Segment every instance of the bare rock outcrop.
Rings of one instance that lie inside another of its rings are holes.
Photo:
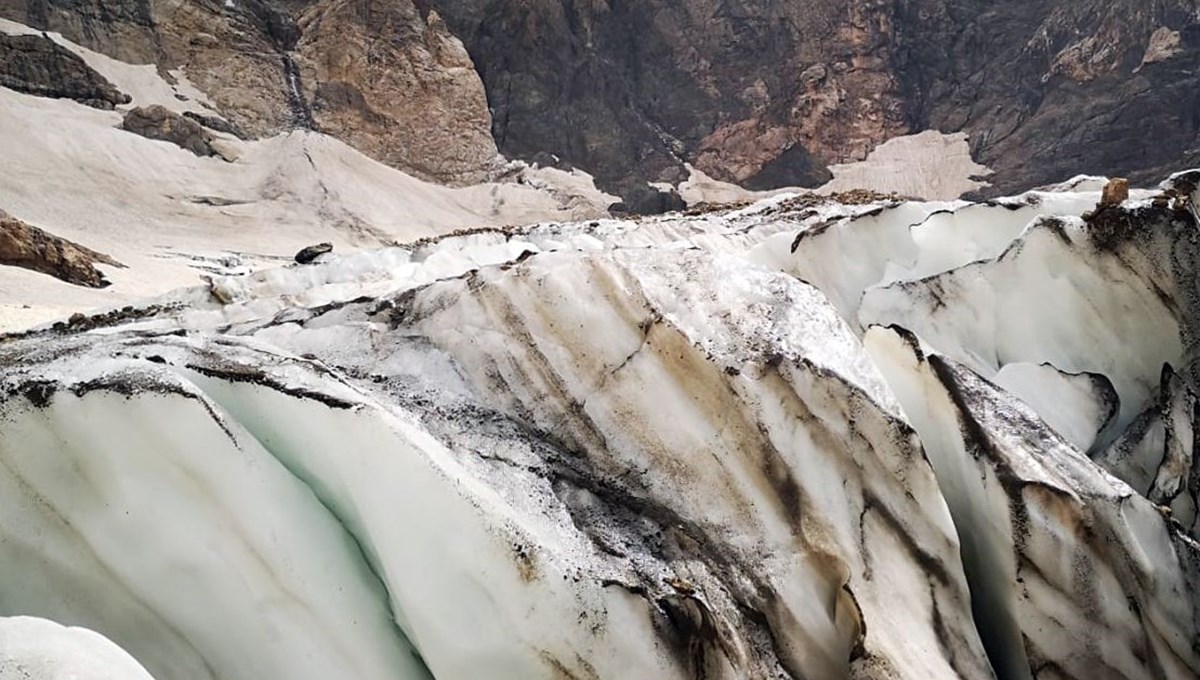
[[[201,157],[217,156],[218,152],[213,145],[213,137],[203,126],[191,119],[173,112],[160,105],[154,105],[146,107],[137,107],[126,113],[122,125],[123,129],[146,138],[170,142]]]
[[[82,58],[46,37],[34,35],[9,35],[0,33],[0,86],[36,96],[71,99],[95,108],[111,110],[116,105],[129,103],[130,97],[122,93],[107,80],[87,65]]]
[[[897,81],[884,49],[892,29],[887,8],[868,3],[819,3],[687,2],[591,3],[572,1],[536,0],[518,5],[490,0],[439,0],[432,3],[467,46],[487,88],[495,137],[503,153],[530,160],[545,152],[592,173],[604,189],[621,195],[630,209],[651,208],[663,201],[645,191],[646,182],[676,183],[687,178],[686,162],[716,179],[758,186],[818,186],[829,179],[827,164],[863,158],[877,144],[908,129]]]
[[[48,274],[72,284],[100,289],[110,285],[102,272],[94,266],[99,263],[117,267],[124,266],[109,256],[56,236],[36,227],[27,224],[0,211],[0,265],[16,266]]]
[[[238,126],[218,116],[202,114],[192,111],[186,111],[181,115],[211,130],[232,135],[241,139],[246,139],[246,134]]]
[[[299,19],[302,37],[297,45],[298,60],[306,72],[313,118],[321,130],[338,137],[378,160],[428,179],[454,184],[481,182],[497,163],[499,154],[491,135],[491,120],[483,85],[466,50],[434,10],[422,10],[411,1],[360,0],[342,3],[318,2]]]
[[[714,178],[757,188],[822,183],[825,165],[860,160],[876,145],[892,137],[930,129],[969,133],[972,159],[994,170],[987,196],[1059,181],[1080,172],[1129,177],[1135,184],[1155,181],[1172,168],[1200,163],[1196,106],[1200,24],[1191,0],[1166,0],[1149,6],[1140,0],[1066,2],[935,0],[778,3],[649,0],[636,3],[594,3],[574,1],[432,0],[433,4],[468,47],[488,90],[500,151],[523,159],[549,153],[595,174],[601,186],[627,196],[637,184],[677,181],[687,162]],[[1149,133],[1157,143],[1142,143]]]
[[[314,128],[348,142],[371,157],[422,178],[450,184],[478,183],[494,169],[498,153],[491,135],[491,121],[484,87],[465,49],[426,3],[403,0],[398,2],[322,0],[209,2],[184,3],[130,0],[0,0],[0,15],[42,29],[58,31],[71,40],[130,63],[154,63],[164,73],[183,68],[191,82],[204,91],[230,129],[249,137],[269,136],[293,128]]]
[[[1172,168],[1200,165],[1200,23],[1192,0],[1067,2],[935,0],[774,3],[702,0],[596,3],[579,0],[245,0],[177,3],[164,0],[0,0],[0,15],[51,31],[131,63],[155,63],[165,74],[182,67],[225,119],[252,137],[299,127],[318,129],[350,143],[374,158],[423,178],[453,184],[474,182],[490,175],[497,150],[509,157],[584,169],[634,213],[669,208],[676,202],[648,185],[685,181],[689,164],[715,179],[757,189],[824,184],[832,165],[862,160],[879,144],[895,137],[928,130],[969,135],[972,160],[994,171],[984,197],[1061,181],[1079,172],[1127,177],[1135,184],[1156,180]]]

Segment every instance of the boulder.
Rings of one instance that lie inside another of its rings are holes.
[[[321,255],[331,252],[334,246],[330,243],[322,243],[306,247],[299,251],[295,256],[295,261],[300,264],[308,264],[312,263]]]
[[[186,118],[191,120],[211,130],[228,134],[243,139],[247,138],[246,133],[238,126],[218,116],[201,114],[191,111],[186,111],[182,115]]]
[[[137,107],[126,113],[122,126],[126,130],[147,138],[169,142],[187,150],[198,156],[215,156],[220,155],[213,145],[213,137],[200,123],[173,112],[160,105],[154,105],[146,107]]]
[[[16,266],[48,274],[72,284],[101,289],[111,284],[95,266],[98,262],[118,267],[124,266],[109,256],[56,236],[18,220],[0,211],[0,265]]]
[[[1129,196],[1129,183],[1127,179],[1121,178],[1111,178],[1103,189],[1100,207],[1114,207],[1119,206],[1127,200]]]

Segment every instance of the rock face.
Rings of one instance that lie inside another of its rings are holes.
[[[545,151],[593,173],[600,183],[626,196],[644,182],[678,182],[686,177],[682,162],[689,161],[714,178],[765,186],[822,184],[829,177],[824,164],[863,157],[879,142],[908,130],[898,82],[887,66],[885,49],[891,29],[884,12],[869,3],[855,3],[847,13],[845,3],[664,2],[612,3],[542,0],[515,4],[489,0],[444,0],[434,3],[468,47],[488,89],[496,139],[503,152],[527,159]]]
[[[94,267],[98,263],[119,267],[123,265],[108,256],[50,234],[38,228],[31,226],[0,211],[0,265],[17,266],[48,274],[77,285],[99,288],[109,285],[102,272]]]
[[[295,45],[315,123],[324,131],[346,141],[368,155],[421,177],[452,183],[478,182],[499,165],[499,155],[491,136],[491,120],[482,86],[468,53],[438,15],[423,2],[379,0],[315,3],[300,16],[298,26],[302,37]]]
[[[0,86],[39,96],[72,99],[93,107],[112,110],[115,105],[128,103],[130,98],[116,89],[113,85],[87,65],[83,59],[48,38],[32,35],[9,35],[0,33]]]
[[[437,4],[467,44],[488,87],[498,141],[504,152],[526,156],[539,150],[553,152],[611,182],[633,169],[638,177],[660,182],[677,173],[678,159],[689,160],[711,176],[759,185],[800,184],[820,180],[819,164],[861,159],[872,146],[893,135],[930,129],[970,132],[974,159],[995,170],[993,193],[1057,181],[1080,171],[1126,174],[1138,183],[1159,178],[1171,167],[1196,161],[1194,123],[1198,26],[1192,2],[1172,0],[1149,7],[1135,0],[1063,3],[918,0],[903,3],[853,2],[778,3],[648,2],[617,5],[564,2],[505,3],[498,0],[440,0]]]
[[[478,182],[494,169],[497,155],[482,84],[463,48],[438,19],[409,0],[385,2],[331,0],[287,2],[244,0],[229,3],[122,0],[0,0],[0,16],[63,34],[75,42],[131,63],[154,63],[163,70],[185,69],[189,79],[206,93],[225,119],[250,136],[270,135],[293,127],[317,128],[350,143],[376,159],[420,177],[453,184]]]
[[[973,159],[993,170],[988,196],[1058,181],[1080,172],[1126,175],[1136,184],[1158,179],[1170,168],[1199,161],[1195,116],[1200,30],[1191,0],[1082,2],[924,0],[782,3],[647,0],[639,3],[591,3],[580,0],[399,0],[246,0],[232,3],[119,0],[0,0],[0,15],[47,29],[119,58],[186,70],[229,120],[256,136],[292,127],[319,127],[396,167],[447,183],[473,182],[493,168],[497,148],[512,157],[581,167],[634,209],[672,206],[646,183],[679,183],[688,162],[712,177],[758,188],[819,185],[829,178],[827,165],[859,160],[888,138],[928,130],[969,133]]]
[[[1138,1],[1066,3],[1022,2],[1004,4],[924,0],[902,3],[852,2],[780,3],[648,2],[616,5],[573,2],[504,3],[497,0],[440,0],[435,3],[469,48],[488,88],[496,138],[504,152],[527,158],[548,151],[615,184],[631,173],[642,181],[671,181],[680,174],[680,161],[690,161],[709,175],[758,187],[821,182],[824,164],[862,159],[873,146],[894,135],[930,129],[970,132],[974,158],[995,170],[993,193],[1060,180],[1079,170],[1129,174],[1137,183],[1162,176],[1166,166],[1190,162],[1196,131],[1192,119],[1196,50],[1189,38],[1197,29],[1191,2],[1173,0],[1147,9]],[[1163,142],[1132,156],[1127,151],[1148,128]]]
[[[995,170],[993,193],[1063,179],[1079,172],[1126,176],[1137,186],[1156,181],[1171,169],[1196,163],[1195,76],[1200,53],[1196,39],[1200,34],[1193,2],[1170,0],[1149,6],[1135,0],[1108,2],[1063,2],[961,3],[933,0],[904,3],[897,23],[906,27],[898,53],[913,127],[970,131],[974,158]],[[1179,45],[1164,50],[1164,37],[1179,33]]]
[[[154,105],[147,107],[137,107],[130,110],[125,114],[122,125],[123,129],[147,138],[169,142],[187,150],[198,156],[215,156],[219,154],[213,146],[213,137],[202,125],[194,120],[171,111],[160,105]]]
[[[136,657],[159,680],[289,678],[456,680],[471,678],[858,679],[1048,679],[1189,680],[1200,675],[1200,549],[1194,445],[1198,422],[1197,173],[1186,173],[1094,214],[1105,180],[953,208],[861,193],[845,204],[816,197],[771,199],[726,212],[479,230],[242,276],[221,276],[153,303],[0,340],[0,615],[32,614],[95,629]]]

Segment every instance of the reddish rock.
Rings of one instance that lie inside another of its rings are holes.
[[[72,284],[95,288],[105,287],[111,284],[95,266],[98,262],[119,268],[124,266],[109,256],[56,236],[18,220],[0,211],[0,265],[16,266],[48,274]]]

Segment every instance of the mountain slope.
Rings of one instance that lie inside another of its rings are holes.
[[[216,116],[214,104],[179,71],[160,72],[150,65],[134,65],[100,55],[54,35],[43,37],[24,26],[0,19],[0,35],[24,35],[78,58],[77,68],[125,100],[114,110],[104,110],[67,98],[51,98],[0,87],[0,151],[12,172],[0,173],[0,210],[32,227],[110,256],[128,268],[100,267],[112,285],[102,289],[79,288],[20,268],[0,267],[0,327],[9,330],[100,307],[117,306],[198,281],[201,276],[275,266],[308,245],[327,241],[340,250],[393,244],[465,228],[526,223],[543,219],[578,219],[603,215],[614,198],[597,192],[587,176],[508,163],[496,182],[454,188],[426,182],[377,162],[328,135],[303,129],[258,140],[241,140]],[[133,107],[158,107],[199,131],[218,155],[201,157],[171,142],[130,132],[126,116]],[[9,253],[35,251],[35,242],[5,247]]]
[[[254,136],[316,126],[378,160],[421,177],[451,183],[476,182],[495,169],[495,155],[584,169],[634,210],[654,212],[680,206],[678,199],[648,183],[677,185],[689,178],[689,164],[706,176],[756,189],[819,185],[830,179],[829,166],[862,160],[885,140],[929,130],[969,135],[973,160],[993,171],[988,196],[1061,181],[1077,173],[1123,175],[1143,184],[1200,159],[1196,100],[1200,26],[1191,0],[1085,2],[933,0],[774,3],[703,0],[595,3],[578,0],[400,0],[241,0],[233,2],[1,0],[0,16],[56,31],[86,46],[129,61],[185,70],[223,115]]]

